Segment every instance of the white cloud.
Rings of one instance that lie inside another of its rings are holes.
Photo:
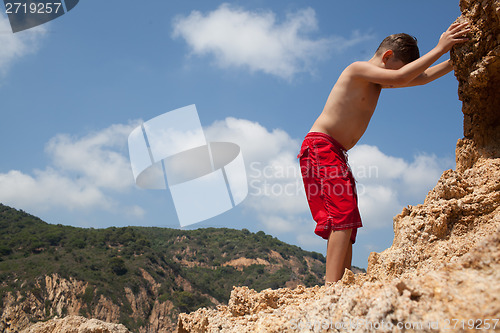
[[[111,205],[110,200],[104,196],[102,192],[96,187],[84,181],[63,176],[57,171],[51,168],[44,170],[34,170],[34,176],[28,175],[16,170],[12,170],[4,174],[0,174],[0,201],[9,205],[20,207],[27,209],[46,210],[55,207],[66,208],[71,210],[78,209],[95,208],[93,207],[108,209]]]
[[[228,118],[223,121],[218,121],[204,130],[208,141],[227,141],[236,143],[241,147],[246,166],[249,184],[249,194],[243,203],[246,211],[255,216],[264,228],[276,234],[295,233],[299,245],[309,247],[312,243],[308,235],[312,235],[315,225],[312,220],[303,190],[303,185],[296,156],[300,146],[300,142],[291,138],[285,131],[279,129],[269,130],[258,123],[243,119]],[[382,228],[392,228],[392,218],[401,212],[404,205],[422,203],[426,194],[436,183],[444,169],[454,166],[452,161],[440,159],[433,155],[418,154],[412,161],[384,154],[377,146],[362,145],[352,149],[349,153],[349,160],[358,183],[359,205],[365,229]]]
[[[0,173],[0,202],[35,212],[50,210],[67,210],[80,211],[103,210],[139,217],[145,214],[143,209],[135,205],[121,203],[119,196],[135,186],[126,150],[127,136],[138,124],[114,125],[102,130],[79,138],[61,134],[54,137],[46,144],[46,151],[52,162],[44,169],[27,174],[16,170]],[[249,185],[249,194],[242,204],[244,213],[254,217],[263,229],[279,235],[295,235],[298,245],[309,246],[311,242],[309,235],[313,235],[314,226],[303,190],[303,185],[296,156],[301,142],[290,137],[288,133],[280,129],[269,130],[258,123],[243,119],[227,118],[204,128],[207,141],[234,142],[240,146],[245,163]],[[399,213],[404,205],[422,202],[427,192],[434,186],[443,170],[452,166],[453,162],[440,159],[432,155],[418,155],[411,161],[384,154],[375,146],[362,145],[352,149],[349,153],[353,171],[358,181],[359,203],[365,229],[392,228],[392,217]]]
[[[273,232],[281,233],[294,231],[292,223],[290,223],[290,220],[279,216],[273,215],[265,216],[267,215],[261,215],[259,217],[266,227]]]
[[[8,70],[15,61],[28,54],[36,53],[39,47],[40,39],[46,34],[46,28],[42,26],[35,27],[31,29],[13,34],[12,32],[8,18],[4,15],[0,13],[0,77],[6,74]]]
[[[425,192],[433,188],[441,175],[444,168],[450,168],[454,167],[454,161],[450,160],[439,160],[436,156],[422,155],[418,155],[412,163],[405,169],[405,173],[403,175],[403,181],[404,189],[400,189],[405,192],[409,199],[414,200],[420,197]]]
[[[136,125],[113,125],[105,129],[80,138],[62,134],[56,136],[47,143],[46,150],[51,160],[51,164],[42,170],[36,169],[29,175],[16,170],[11,170],[5,173],[0,173],[0,202],[35,212],[44,212],[55,209],[84,211],[88,211],[96,209],[121,212],[137,217],[143,216],[145,212],[139,206],[124,207],[112,197],[112,193],[122,193],[133,187],[134,183],[129,161],[125,153],[126,149],[127,136]]]
[[[128,125],[113,125],[101,131],[90,134],[82,138],[73,138],[66,134],[60,134],[51,139],[46,146],[46,151],[52,158],[54,165],[61,170],[73,172],[82,176],[85,180],[99,188],[106,188],[116,190],[120,190],[128,188],[133,185],[134,181],[131,175],[129,158],[121,153],[126,147],[126,139],[133,128]]]
[[[252,72],[259,71],[288,79],[300,72],[313,72],[313,62],[327,58],[332,51],[340,51],[372,37],[355,31],[350,38],[337,36],[314,39],[309,36],[310,33],[318,30],[318,23],[313,9],[309,8],[287,14],[284,22],[278,22],[275,14],[271,11],[249,11],[227,4],[223,4],[213,11],[203,15],[200,11],[193,11],[188,17],[178,16],[174,21],[173,38],[182,37],[190,47],[192,53],[199,56],[210,54],[215,58],[217,65],[223,68],[234,67],[244,67]]]
[[[284,232],[301,230],[305,219],[300,215],[307,212],[308,206],[303,193],[303,186],[298,163],[296,157],[300,143],[292,138],[284,131],[280,129],[268,130],[258,123],[243,119],[227,118],[223,121],[217,121],[204,130],[208,141],[222,141],[233,142],[240,145],[248,177],[249,193],[243,204],[246,210],[250,211],[268,230]]]
[[[381,184],[379,185],[365,185],[357,183],[359,193],[358,202],[363,221],[364,227],[370,228],[377,227],[383,227],[392,226],[392,217],[401,211],[402,206],[398,191],[394,187]]]
[[[319,242],[320,238],[311,231],[309,231],[311,232],[298,234],[296,238],[298,244],[302,247],[304,248],[313,249],[316,251],[323,252],[324,250],[324,246],[325,246],[324,242]],[[311,229],[312,231],[312,226]]]
[[[352,169],[357,181],[360,209],[365,227],[392,227],[392,217],[400,213],[403,207],[409,204],[422,203],[428,191],[434,187],[443,171],[448,168],[453,167],[453,161],[438,158],[434,155],[421,154],[414,157],[413,161],[409,162],[401,158],[386,155],[375,146],[361,145],[352,149],[349,153],[349,159]]]

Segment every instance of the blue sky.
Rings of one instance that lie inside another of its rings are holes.
[[[126,225],[180,227],[169,191],[140,190],[134,183],[127,150],[127,136],[138,124],[168,111],[192,104],[196,105],[208,141],[232,141],[240,145],[247,169],[250,193],[243,203],[223,214],[187,228],[214,226],[260,230],[305,249],[325,253],[327,243],[313,234],[314,226],[301,187],[296,156],[302,140],[321,111],[331,88],[342,70],[353,61],[369,59],[382,39],[391,33],[406,32],[417,37],[422,55],[434,47],[440,35],[460,14],[457,1],[412,2],[334,1],[234,1],[230,2],[200,1],[177,2],[153,0],[146,2],[85,0],[62,17],[36,28],[12,34],[5,13],[0,14],[0,202],[36,215],[48,222],[95,228]],[[349,152],[350,161],[358,181],[363,228],[359,230],[353,257],[353,265],[366,267],[370,251],[379,252],[390,246],[393,238],[392,219],[405,205],[421,203],[444,170],[454,167],[455,141],[462,136],[462,117],[455,76],[451,73],[425,86],[383,91],[370,126],[358,145]]]

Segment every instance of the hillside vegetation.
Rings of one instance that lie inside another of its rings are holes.
[[[221,229],[211,228],[185,231],[176,229],[136,227],[89,229],[49,224],[36,217],[0,204],[0,295],[2,299],[0,306],[4,310],[4,298],[8,293],[20,295],[15,302],[20,304],[31,294],[45,305],[45,318],[33,318],[32,320],[48,319],[52,316],[68,314],[64,306],[58,315],[46,294],[45,277],[55,274],[64,279],[74,279],[87,283],[85,291],[77,296],[82,304],[78,314],[88,317],[95,316],[95,309],[102,295],[120,307],[118,320],[132,330],[147,326],[146,321],[156,301],[173,303],[173,308],[169,315],[173,323],[180,312],[190,312],[202,307],[210,307],[227,302],[233,286],[247,286],[258,291],[268,288],[277,288],[301,284],[307,286],[321,284],[325,268],[325,258],[319,253],[305,251],[296,246],[289,245],[261,231],[254,233],[244,230]],[[139,315],[124,290],[131,290],[135,296],[145,289],[149,297]]]

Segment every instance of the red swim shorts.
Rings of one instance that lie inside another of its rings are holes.
[[[358,207],[358,202],[355,181],[347,161],[347,151],[337,141],[327,134],[318,132],[311,132],[306,135],[298,155],[306,195],[313,218],[317,224],[315,233],[325,239],[329,238],[332,230],[341,230],[352,229],[351,242],[355,244],[357,228],[362,227],[362,223]]]

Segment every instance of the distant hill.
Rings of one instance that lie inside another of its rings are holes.
[[[190,312],[202,307],[213,307],[228,301],[233,286],[247,286],[258,291],[268,288],[294,287],[299,284],[307,286],[322,284],[325,270],[325,259],[322,254],[305,251],[296,246],[287,244],[261,231],[254,233],[244,230],[211,228],[185,231],[176,229],[135,227],[96,229],[88,229],[49,224],[32,215],[0,204],[0,308],[2,312],[0,323],[0,331],[27,326],[30,322],[73,314],[114,322],[122,323],[134,332],[173,331],[179,312]]]

